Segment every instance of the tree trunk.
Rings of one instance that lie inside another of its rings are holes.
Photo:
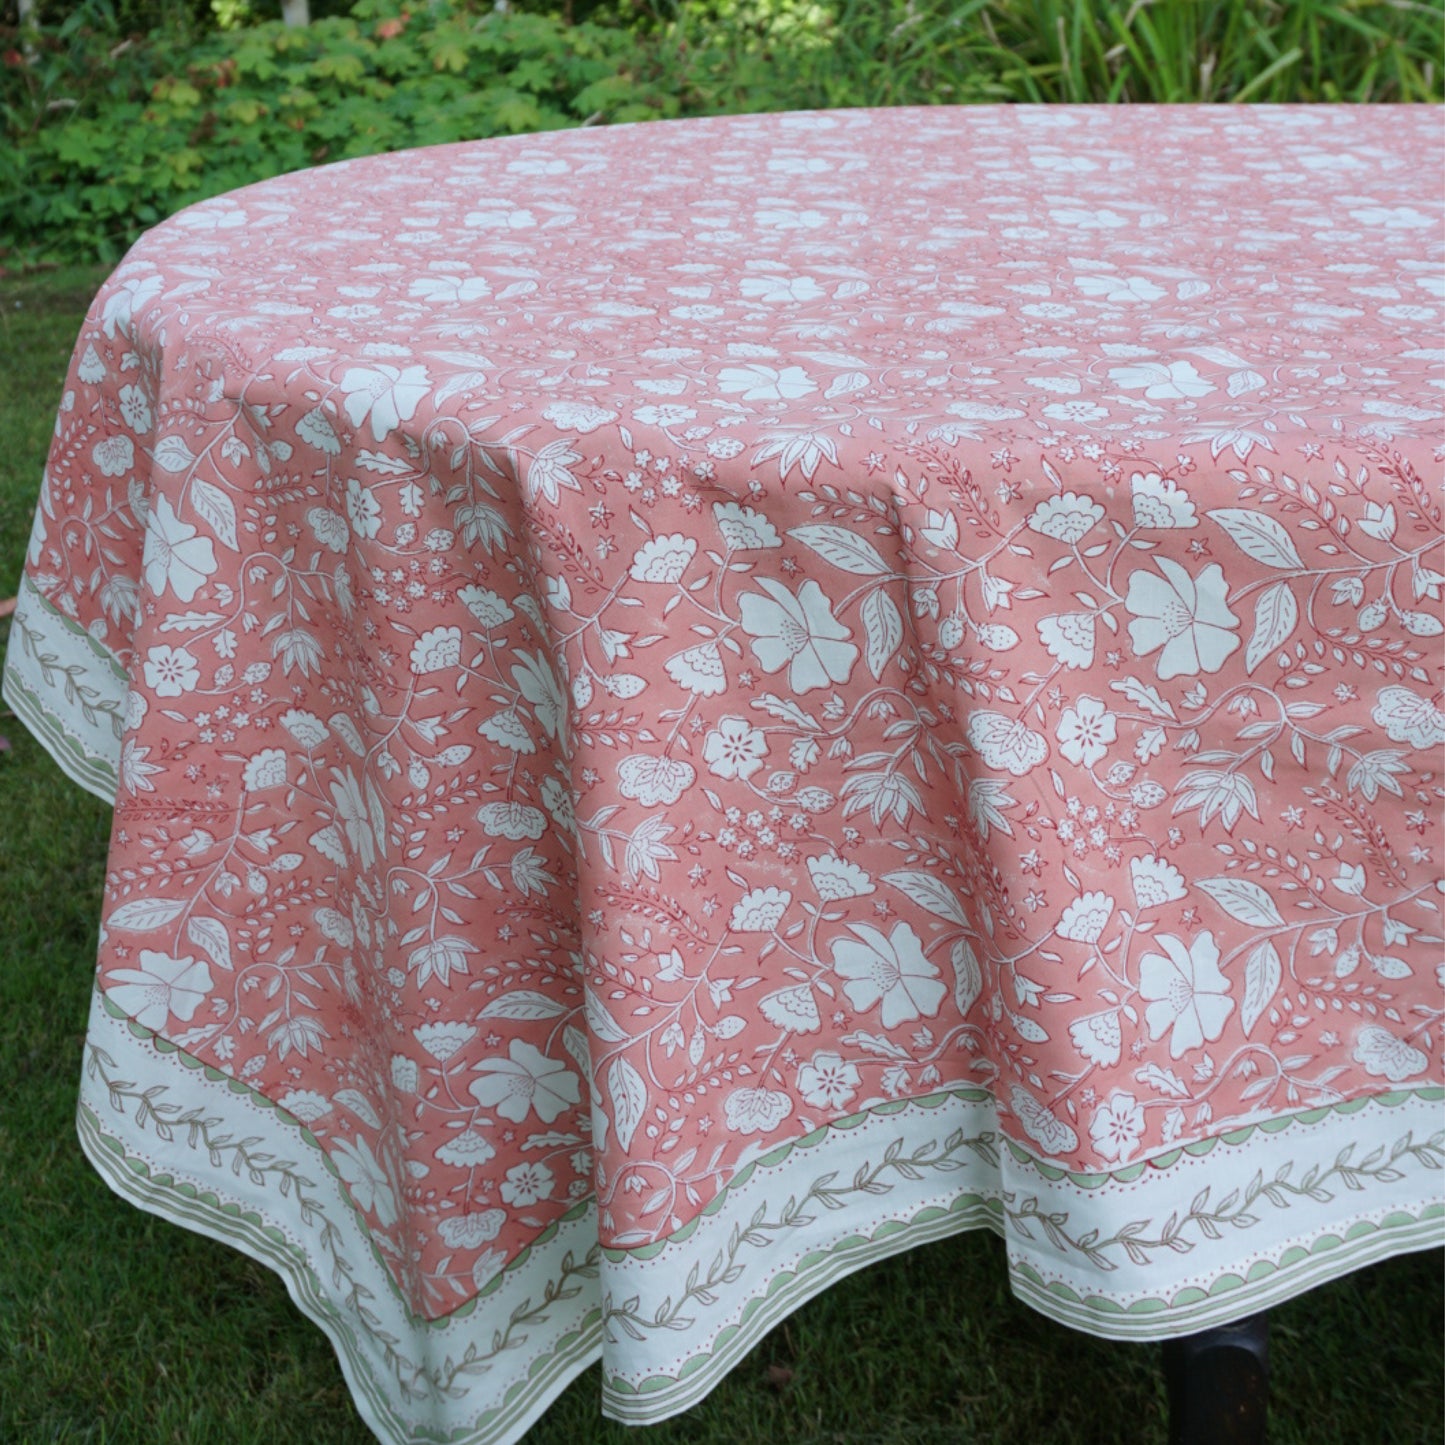
[[[304,26],[310,24],[309,5],[309,0],[282,0],[282,16],[284,24],[288,26]]]

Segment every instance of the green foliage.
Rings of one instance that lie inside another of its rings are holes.
[[[222,31],[219,20],[279,12],[278,0],[86,0],[70,7],[44,0],[40,26],[22,37],[0,24],[0,258],[115,259],[144,228],[190,202],[298,167],[392,149],[576,125],[763,110],[1002,101],[1439,101],[1445,13],[1438,0],[710,0],[513,0],[503,13],[481,0],[312,0],[313,24],[288,30],[275,21]],[[133,27],[153,14],[161,28],[147,33]]]
[[[1445,34],[1445,12],[1437,2],[1362,0],[677,0],[665,33],[677,51],[684,112],[976,102],[1438,101],[1444,97],[1439,61]]]
[[[42,49],[32,64],[15,55],[0,89],[0,112],[10,144],[0,148],[0,244],[26,258],[115,259],[144,227],[195,201],[292,169],[384,151],[602,121],[645,120],[678,113],[672,94],[639,70],[637,49],[627,31],[529,13],[500,13],[442,0],[419,17],[390,0],[357,0],[352,14],[289,30],[276,21],[229,34],[212,32],[177,56],[160,41],[119,42],[94,24],[94,9],[41,36]]]

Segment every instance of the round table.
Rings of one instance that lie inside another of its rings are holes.
[[[651,1422],[698,1401],[765,1331],[832,1280],[895,1251],[981,1225],[1004,1237],[1018,1295],[1065,1325],[1119,1339],[1162,1339],[1238,1319],[1367,1262],[1440,1242],[1440,641],[1440,205],[1418,182],[1441,137],[1427,108],[977,108],[751,116],[553,133],[357,160],[283,177],[189,208],[144,236],[101,291],[75,347],[6,663],[5,695],[74,779],[116,804],[79,1122],[84,1149],[120,1194],[267,1262],[335,1344],[362,1416],[382,1440],[511,1441],[599,1355],[608,1415]]]

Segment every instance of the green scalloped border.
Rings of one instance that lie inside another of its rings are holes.
[[[1030,1167],[1051,1183],[1065,1181],[1082,1190],[1097,1190],[1109,1184],[1130,1184],[1150,1170],[1161,1172],[1172,1167],[1184,1156],[1203,1157],[1222,1145],[1241,1146],[1259,1132],[1276,1134],[1296,1126],[1312,1126],[1333,1115],[1350,1115],[1374,1103],[1390,1109],[1413,1101],[1438,1102],[1445,1099],[1445,1087],[1427,1086],[1415,1089],[1368,1095],[1248,1124],[1150,1156],[1108,1173],[1073,1172],[1045,1162],[999,1132],[998,1139],[1018,1164]],[[674,1245],[686,1242],[704,1220],[723,1211],[732,1193],[745,1187],[759,1168],[776,1168],[799,1151],[823,1145],[834,1132],[852,1130],[876,1116],[890,1116],[909,1109],[936,1109],[954,1101],[985,1104],[993,1100],[987,1091],[966,1087],[893,1102],[833,1121],[750,1161],[691,1221],[664,1239],[631,1248],[603,1247],[603,1257],[613,1262],[629,1259],[650,1260]]]
[[[280,1123],[292,1129],[304,1145],[314,1153],[324,1170],[343,1185],[342,1194],[391,1288],[392,1298],[404,1314],[411,1329],[442,1329],[474,1312],[480,1302],[500,1290],[507,1277],[525,1266],[533,1251],[551,1242],[563,1226],[583,1219],[592,1206],[592,1197],[582,1199],[548,1225],[478,1293],[447,1314],[431,1317],[414,1313],[400,1291],[381,1251],[371,1241],[364,1215],[356,1207],[339,1172],[321,1142],[301,1120],[256,1088],[195,1057],[183,1048],[137,1022],[114,1004],[103,990],[98,990],[103,1008],[110,1017],[125,1025],[134,1038],[155,1048],[158,1053],[173,1056],[184,1068],[201,1074],[208,1082],[226,1086],[228,1091],[275,1115]],[[181,1193],[195,1193],[189,1186],[175,1186]]]
[[[46,704],[28,679],[29,667],[19,659],[24,651],[17,627],[24,625],[25,612],[38,608],[63,631],[96,671],[116,685],[122,700],[128,690],[128,677],[111,651],[46,599],[26,574],[22,575],[17,609],[0,678],[0,694],[58,766],[77,785],[110,805],[115,801],[119,783],[116,760],[92,754],[62,724],[59,712]]]
[[[240,1251],[280,1275],[294,1304],[330,1339],[362,1418],[380,1438],[395,1445],[475,1445],[516,1437],[508,1433],[527,1428],[570,1382],[602,1356],[601,1309],[593,1308],[504,1390],[500,1400],[467,1425],[445,1433],[401,1420],[358,1342],[364,1334],[332,1303],[304,1249],[254,1210],[224,1200],[213,1191],[178,1182],[169,1172],[157,1171],[105,1128],[94,1110],[82,1101],[77,1107],[77,1131],[83,1152],[110,1187],[133,1205]],[[489,1282],[488,1287],[449,1315],[430,1320],[408,1310],[347,1191],[342,1191],[360,1238],[377,1261],[410,1328],[438,1331],[475,1312],[479,1302],[499,1289],[504,1279],[524,1267],[536,1250],[556,1236],[562,1224],[585,1216],[591,1201],[583,1201],[551,1225]],[[157,1043],[160,1052],[175,1055],[184,1066],[266,1107],[319,1156],[330,1174],[339,1178],[316,1138],[288,1112],[247,1085],[207,1065],[118,1012],[102,995],[107,1013],[125,1021],[137,1040]]]

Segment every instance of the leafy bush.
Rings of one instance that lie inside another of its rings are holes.
[[[313,25],[288,30],[276,21],[229,32],[214,28],[220,11],[206,0],[42,0],[40,18],[66,13],[25,38],[0,24],[0,259],[115,259],[146,225],[190,202],[297,167],[397,148],[584,124],[761,110],[990,101],[1440,100],[1443,12],[1438,0],[789,0],[511,0],[502,12],[485,0],[312,0]],[[129,27],[152,12],[172,17],[160,31],[132,34]],[[277,0],[227,0],[232,15],[257,14]]]
[[[432,4],[424,17],[409,15],[393,0],[359,0],[348,17],[323,18],[302,29],[270,23],[229,34],[208,34],[178,57],[159,40],[121,41],[85,21],[86,11],[42,38],[43,50],[32,64],[11,50],[0,103],[10,145],[0,149],[0,202],[4,246],[25,258],[115,259],[142,229],[189,203],[288,170],[397,148],[551,129],[588,122],[654,119],[678,113],[676,98],[637,70],[638,50],[628,32],[541,14],[484,12],[447,0]]]

